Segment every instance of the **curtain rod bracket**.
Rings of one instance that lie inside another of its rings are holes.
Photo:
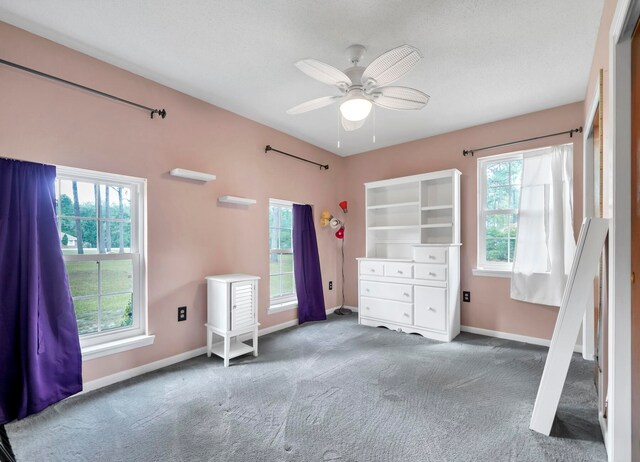
[[[522,143],[535,140],[567,134],[572,138],[574,133],[583,133],[583,127],[581,126],[578,128],[572,129],[561,132],[544,135],[539,136],[521,140],[504,143],[486,147],[464,150],[463,151],[463,157],[469,155],[474,156],[474,152],[481,151],[501,147]]]
[[[299,157],[274,148],[270,145],[266,145],[264,152],[267,153],[270,151],[273,151],[305,162],[319,166],[320,170],[328,170],[330,165],[326,164],[322,164]]]

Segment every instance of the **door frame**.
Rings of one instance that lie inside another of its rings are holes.
[[[609,83],[610,95],[608,131],[610,135],[609,164],[612,177],[609,186],[609,207],[611,211],[609,270],[609,329],[608,344],[609,358],[608,385],[609,389],[608,416],[608,430],[605,436],[609,460],[618,462],[631,461],[632,454],[631,421],[631,249],[631,176],[630,172],[631,158],[631,42],[636,23],[640,17],[640,0],[618,0],[609,35]]]
[[[602,82],[602,73],[600,70],[595,91],[591,101],[585,122],[583,125],[585,128],[583,132],[583,192],[583,218],[594,216],[595,203],[594,202],[594,178],[595,172],[593,143],[594,141],[594,119],[598,110],[602,112],[603,108],[600,105],[602,98],[601,92]],[[593,310],[594,303],[593,296],[590,296],[586,312],[583,319],[582,332],[582,355],[584,359],[592,361],[595,359],[595,347],[594,336],[595,322]],[[603,131],[603,126],[598,129]]]

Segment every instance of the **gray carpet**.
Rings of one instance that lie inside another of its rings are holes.
[[[220,358],[203,356],[63,402],[35,416],[6,426],[19,461],[400,461],[580,461],[607,460],[598,424],[591,363],[574,354],[551,438],[527,429],[547,349],[521,343],[463,333],[448,345],[413,335],[399,334],[386,329],[358,326],[355,315],[343,317],[332,316],[328,322],[307,324],[260,338],[260,357],[245,356],[234,360],[226,370]]]

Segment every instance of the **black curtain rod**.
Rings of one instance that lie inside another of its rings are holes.
[[[0,64],[15,68],[26,72],[77,88],[111,99],[148,111],[152,119],[154,118],[154,114],[158,114],[163,120],[167,114],[165,109],[154,109],[128,100],[76,83],[27,67],[2,59],[0,59]]]
[[[475,149],[463,150],[463,156],[469,155],[473,156],[475,152],[506,146],[512,145],[540,139],[557,136],[559,135],[568,134],[573,138],[573,133],[582,133],[583,129],[582,126],[578,128],[556,133],[544,135],[526,139],[504,143]]]
[[[272,146],[268,145],[265,148],[265,153],[268,153],[270,151],[274,151],[279,153],[299,160],[319,166],[321,171],[322,170],[324,169],[327,170],[329,169],[329,165],[325,163],[325,165],[305,159],[285,152],[279,150],[271,147]]]

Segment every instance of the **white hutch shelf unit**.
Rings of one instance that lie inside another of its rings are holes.
[[[460,209],[460,170],[448,170],[366,183],[366,258],[359,258],[359,323],[372,326],[383,326],[403,332],[418,333],[426,337],[449,342],[460,332],[459,309]]]

